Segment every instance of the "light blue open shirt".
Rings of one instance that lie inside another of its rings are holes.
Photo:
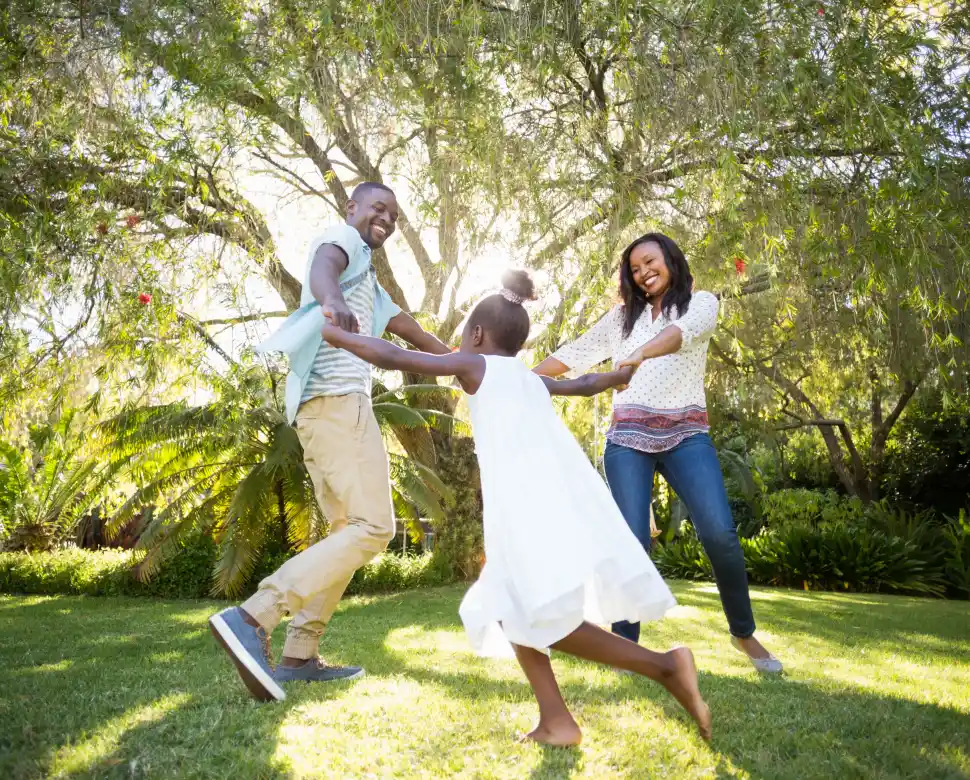
[[[348,255],[348,266],[339,276],[340,291],[346,294],[359,284],[370,283],[374,285],[374,307],[371,336],[381,336],[389,321],[401,311],[377,281],[376,272],[371,262],[371,250],[353,227],[345,224],[327,230],[311,243],[301,295],[301,307],[291,314],[274,334],[255,348],[257,352],[283,352],[288,356],[290,367],[285,386],[285,412],[288,423],[294,421],[318,351],[323,341],[321,331],[325,321],[319,302],[315,300],[310,289],[309,278],[314,256],[321,245],[333,244],[342,248]]]

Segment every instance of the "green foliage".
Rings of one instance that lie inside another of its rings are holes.
[[[884,493],[898,503],[913,507],[933,507],[942,513],[953,514],[970,504],[970,400],[966,395],[945,396],[941,391],[935,391],[918,400],[907,411],[894,431],[889,446],[883,482]]]
[[[131,595],[137,586],[132,569],[139,557],[130,551],[105,550],[96,552],[74,548],[42,553],[0,553],[0,591],[7,593],[110,595]]]
[[[263,554],[302,550],[324,533],[324,525],[303,460],[303,451],[296,431],[276,408],[267,404],[263,372],[255,369],[230,375],[236,382],[218,380],[219,399],[203,407],[182,403],[132,409],[103,424],[104,429],[112,438],[112,452],[139,487],[112,519],[108,530],[121,529],[142,507],[156,507],[137,545],[147,553],[139,568],[139,575],[148,580],[187,537],[200,534],[211,535],[219,549],[211,590],[214,595],[236,595],[250,578]],[[419,516],[444,517],[439,501],[450,499],[450,491],[432,470],[399,454],[391,457],[392,496],[397,510],[415,523]],[[404,420],[412,427],[429,426],[428,420],[441,416],[384,399],[375,406],[375,413],[385,429]]]
[[[283,533],[293,546],[305,546],[319,523],[312,485],[302,462],[302,449],[295,431],[278,411],[263,404],[260,374],[252,372],[241,376],[238,388],[227,381],[221,383],[219,400],[202,407],[179,403],[127,410],[102,425],[105,432],[112,440],[111,449],[117,462],[124,464],[132,481],[140,486],[109,522],[108,532],[119,530],[147,505],[155,508],[137,546],[147,552],[138,572],[147,580],[157,573],[161,563],[178,549],[183,540],[200,533],[212,535],[218,542],[219,556],[212,585],[213,594],[237,594],[253,570],[274,529]]]
[[[946,592],[942,571],[928,563],[925,551],[909,540],[888,536],[880,531],[834,527],[826,527],[819,530],[792,528],[746,540],[742,544],[752,581],[758,583],[826,590],[851,590],[863,592],[897,592],[941,596]]]
[[[81,428],[78,417],[72,412],[51,423],[30,427],[26,446],[18,446],[10,442],[0,440],[0,549],[25,550],[46,550],[73,539],[82,516],[101,502],[118,469],[114,465],[101,463],[94,454],[90,437]]]
[[[141,596],[171,599],[190,599],[210,597],[213,571],[219,553],[209,537],[197,537],[181,547],[160,566],[156,576],[147,581],[137,576],[137,568],[145,555],[139,551],[100,550],[95,551],[73,548],[41,553],[0,553],[0,593],[53,594],[70,594],[96,596]],[[444,584],[451,581],[448,570],[433,555],[405,556],[382,554],[358,570],[348,588],[348,593],[381,593]],[[252,593],[261,578],[259,571],[239,591],[240,597]],[[268,574],[284,561],[281,557],[267,561],[264,573]]]
[[[934,444],[922,431],[897,451],[886,443],[918,383],[965,382],[968,291],[967,17],[960,3],[900,8],[866,0],[819,10],[804,4],[587,2],[583,3],[375,3],[352,0],[250,4],[164,0],[145,4],[11,0],[0,16],[0,365],[0,398],[30,396],[41,409],[49,405],[48,381],[79,380],[81,365],[104,383],[97,394],[112,414],[124,403],[135,408],[114,418],[139,495],[116,520],[148,503],[158,507],[145,542],[147,576],[197,530],[213,534],[220,548],[216,589],[236,589],[266,558],[307,544],[322,532],[291,433],[281,424],[275,399],[254,400],[227,379],[209,406],[180,404],[199,349],[232,363],[205,326],[177,308],[205,286],[223,291],[256,274],[293,309],[301,286],[283,267],[268,220],[237,185],[262,165],[312,208],[340,209],[351,182],[365,178],[409,182],[399,227],[422,280],[421,308],[440,316],[436,329],[448,339],[463,318],[471,260],[491,245],[511,245],[550,277],[549,332],[536,337],[543,350],[591,322],[612,297],[618,248],[633,235],[656,226],[676,236],[687,249],[699,285],[727,292],[710,385],[726,411],[774,434],[779,485],[841,487],[866,502],[878,500],[883,470],[892,496],[965,502],[963,433]],[[392,454],[395,509],[416,534],[418,517],[433,518],[443,556],[465,577],[474,576],[481,559],[480,500],[471,454],[439,447],[442,480],[426,468],[428,415],[388,397],[384,417],[411,458]],[[759,470],[748,449],[722,458],[743,533],[761,529]],[[859,523],[859,507],[836,500],[817,510],[776,505],[768,530]],[[2,520],[7,533],[41,502],[11,500]],[[375,266],[389,291],[404,299],[385,252],[375,252]],[[12,455],[6,490],[23,492],[26,459]],[[587,444],[597,439],[596,421],[572,420]],[[135,303],[140,290],[154,292],[151,308]],[[453,489],[457,510],[442,513]]]
[[[408,590],[423,587],[429,587],[446,584],[455,581],[450,568],[444,564],[442,557],[430,553],[404,556],[384,553],[357,571],[349,584],[346,593],[351,594],[366,594]]]
[[[962,598],[970,599],[970,517],[966,510],[961,509],[957,517],[951,519],[948,526],[944,528],[943,534],[947,544],[945,551],[945,571],[948,583],[955,594]]]
[[[966,598],[970,595],[970,524],[962,511],[956,519],[940,522],[932,511],[911,513],[883,501],[869,504],[829,492],[798,489],[777,492],[765,498],[764,528],[757,536],[741,539],[750,579],[753,583],[813,589],[908,593]],[[695,535],[690,531],[679,538],[656,546],[653,557],[663,576],[687,579],[711,579],[711,565]]]
[[[813,529],[826,520],[832,520],[843,512],[843,501],[835,491],[820,492],[801,488],[776,491],[765,496],[763,500],[764,523],[768,529],[780,529],[790,527]]]
[[[691,580],[704,579],[711,579],[713,575],[711,564],[695,534],[691,533],[685,533],[673,542],[656,542],[653,548],[652,557],[659,572],[666,578]]]

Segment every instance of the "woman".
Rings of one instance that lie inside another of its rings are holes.
[[[716,325],[719,303],[711,292],[692,293],[693,279],[684,254],[672,239],[657,232],[638,237],[623,253],[620,271],[621,303],[575,341],[563,347],[536,368],[538,374],[553,377],[569,372],[582,373],[611,357],[615,364],[639,366],[627,390],[614,394],[614,414],[605,453],[605,468],[609,487],[627,523],[645,548],[649,549],[651,496],[655,470],[660,472],[683,501],[711,563],[735,648],[745,653],[760,672],[782,672],[782,665],[754,636],[755,628],[744,562],[715,449],[708,433],[704,380],[708,343]],[[633,641],[639,641],[640,623],[614,623],[612,631]]]

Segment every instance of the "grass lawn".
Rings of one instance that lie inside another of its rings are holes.
[[[285,703],[260,705],[249,699],[230,664],[209,635],[205,620],[218,604],[124,599],[0,597],[0,778],[65,777],[128,778],[384,777],[551,778],[565,777],[926,778],[970,778],[970,604],[867,595],[814,594],[766,589],[753,591],[762,639],[787,663],[785,678],[763,679],[729,646],[716,592],[711,585],[673,583],[680,605],[669,618],[646,629],[643,642],[662,649],[682,641],[695,649],[702,687],[714,714],[714,741],[707,746],[664,691],[650,682],[558,656],[555,662],[566,697],[584,731],[584,746],[566,751],[515,742],[516,734],[530,728],[537,710],[514,661],[477,659],[470,653],[456,615],[462,589],[450,588],[344,601],[324,642],[330,661],[364,663],[370,675],[354,683],[290,687]]]

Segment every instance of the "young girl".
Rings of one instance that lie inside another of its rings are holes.
[[[632,368],[560,381],[537,376],[515,357],[527,339],[530,323],[522,301],[535,297],[531,280],[525,272],[507,272],[503,277],[504,290],[481,301],[468,318],[457,353],[436,355],[404,350],[378,338],[360,336],[327,324],[322,332],[325,340],[379,367],[436,376],[455,376],[468,395],[484,500],[485,568],[462,602],[460,614],[474,649],[487,655],[504,633],[538,699],[540,721],[528,737],[540,743],[563,746],[580,744],[581,733],[563,700],[548,657],[548,648],[647,676],[663,685],[692,716],[705,740],[711,737],[711,714],[699,691],[693,655],[685,646],[660,654],[597,627],[619,620],[651,620],[659,618],[676,602],[641,545],[629,529],[606,486],[554,410],[550,395],[591,395],[629,382]]]

